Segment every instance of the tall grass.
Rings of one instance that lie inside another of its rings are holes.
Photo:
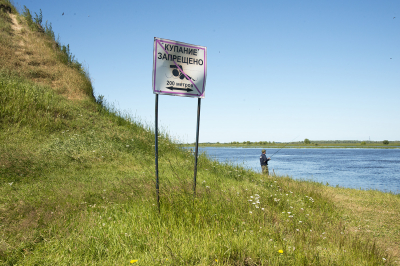
[[[16,124],[19,126],[33,126],[39,130],[48,130],[52,131],[61,129],[63,120],[58,118],[68,118],[68,114],[69,112],[65,104],[61,104],[60,96],[57,96],[51,89],[28,82],[22,80],[18,78],[11,78],[10,74],[3,71],[0,74],[0,85],[2,88],[2,92],[0,96],[0,126],[5,127],[11,124]]]

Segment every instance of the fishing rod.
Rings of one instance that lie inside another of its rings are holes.
[[[287,143],[277,151],[268,158],[270,158],[281,150],[285,147],[290,143],[292,142],[300,136],[298,136],[294,138],[294,139]]]

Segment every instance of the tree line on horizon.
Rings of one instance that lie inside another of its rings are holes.
[[[223,142],[204,142],[200,144],[213,144],[220,145],[218,144],[240,145],[272,145],[284,143],[301,144],[309,145],[322,144],[358,144],[362,145],[373,144],[377,144],[381,143],[387,146],[390,142],[388,140],[378,141],[371,141],[349,140],[310,140],[307,138],[302,141],[285,142],[265,141],[261,141],[255,142],[247,141],[239,142],[241,141]],[[395,143],[400,141],[392,141],[392,143]],[[195,144],[194,142],[193,145]]]

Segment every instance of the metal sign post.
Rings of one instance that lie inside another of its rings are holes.
[[[198,98],[198,104],[197,117],[197,121],[196,138],[195,155],[194,175],[194,182],[193,186],[194,196],[196,195],[196,184],[197,170],[198,152],[199,135],[200,117],[200,112],[201,98]]]
[[[196,193],[196,183],[197,169],[198,151],[201,98],[205,98],[205,87],[207,64],[206,47],[179,42],[166,39],[154,38],[153,73],[153,93],[156,94],[155,121],[155,159],[156,181],[157,200],[158,208],[160,211],[159,194],[158,156],[158,94],[198,98],[197,126],[196,133],[195,163],[194,170],[194,185],[193,183],[194,196]]]
[[[155,101],[155,164],[156,182],[156,187],[157,201],[158,211],[160,212],[159,193],[159,185],[158,166],[158,94],[156,94]]]

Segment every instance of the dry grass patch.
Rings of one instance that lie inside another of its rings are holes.
[[[400,265],[400,195],[396,195],[389,193],[385,193],[378,191],[367,191],[351,189],[341,188],[324,187],[325,193],[334,201],[338,208],[343,210],[346,219],[350,221],[351,229],[355,234],[367,237],[373,238],[379,246],[386,247],[386,251],[393,257],[396,263]]]
[[[6,40],[1,43],[0,55],[1,57],[0,61],[2,68],[7,70],[14,74],[32,81],[36,83],[52,87],[58,93],[63,95],[67,98],[73,100],[81,100],[93,98],[91,84],[84,72],[77,75],[78,70],[60,61],[60,57],[62,54],[58,48],[58,44],[49,37],[40,32],[32,31],[29,28],[24,17],[16,14],[9,14],[10,33],[6,36]]]

